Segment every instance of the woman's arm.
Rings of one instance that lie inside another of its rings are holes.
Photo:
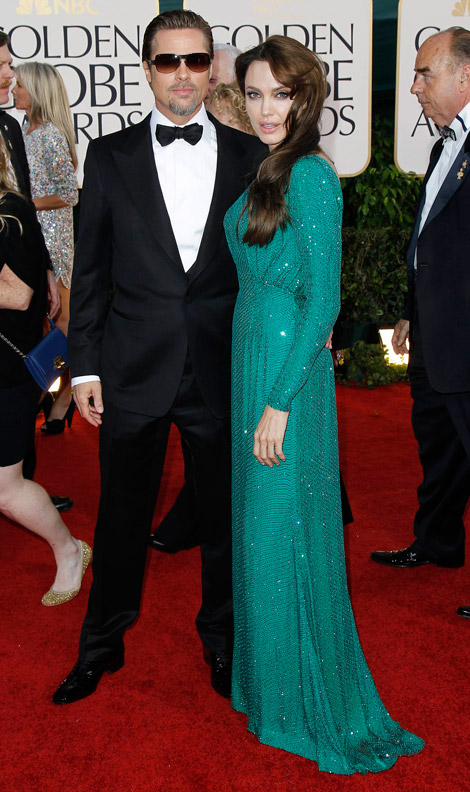
[[[337,179],[330,167],[326,167],[317,159],[310,158],[299,163],[299,171],[292,175],[289,196],[289,210],[301,258],[303,262],[299,290],[303,300],[302,314],[292,346],[271,392],[266,406],[255,431],[253,453],[260,463],[271,467],[285,460],[283,442],[292,400],[306,382],[316,358],[329,342],[333,325],[339,310],[340,263],[341,253],[341,195]]]
[[[51,191],[48,195],[36,197],[33,201],[37,211],[58,209],[77,204],[78,200],[78,186],[67,142],[62,133],[53,125],[49,123],[43,131],[44,137],[44,159]]]
[[[34,291],[12,271],[8,265],[4,264],[0,272],[0,309],[6,309],[24,311],[29,307]]]
[[[54,209],[63,208],[70,205],[64,201],[55,193],[54,194],[40,197],[33,199],[33,202],[37,211]]]
[[[317,357],[324,349],[339,312],[340,298],[341,228],[342,201],[340,187],[336,176],[331,167],[320,158],[309,157],[301,161],[292,176],[289,192],[289,211],[302,262],[301,279],[299,283],[299,295],[303,300],[302,313],[292,345],[277,379],[266,402],[275,409],[289,412],[292,400],[308,379],[312,367]]]

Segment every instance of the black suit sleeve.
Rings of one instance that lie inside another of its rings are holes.
[[[29,170],[21,128],[15,118],[2,111],[0,114],[0,131],[6,145],[16,176],[19,191],[27,197],[31,197]]]
[[[107,198],[103,187],[95,142],[91,142],[88,148],[84,171],[84,179],[80,205],[80,219],[79,232],[75,254],[71,291],[70,320],[68,336],[72,376],[98,375],[101,342],[106,318],[109,291],[111,282],[112,248],[111,244],[112,230],[111,214]]]

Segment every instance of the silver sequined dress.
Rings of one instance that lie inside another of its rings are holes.
[[[62,132],[49,122],[38,127],[28,134],[29,124],[23,125],[23,133],[30,174],[32,199],[56,194],[68,205],[64,208],[38,211],[38,217],[53,266],[56,280],[60,278],[68,289],[71,285],[74,247],[73,232],[73,207],[78,201],[78,190],[76,178],[66,139]]]
[[[399,755],[419,753],[424,743],[391,719],[380,699],[359,644],[346,582],[339,482],[335,396],[331,352],[324,347],[339,310],[342,200],[337,177],[325,159],[310,155],[295,163],[286,200],[292,222],[265,247],[247,246],[241,241],[246,225],[246,213],[241,219],[238,238],[236,228],[245,195],[226,214],[225,228],[241,284],[234,315],[232,381],[233,498],[233,570],[235,633],[232,702],[234,708],[248,715],[248,727],[265,743],[317,761],[320,770],[342,774],[377,772],[391,767]],[[284,445],[286,461],[271,469],[258,463],[252,454],[253,434],[266,404],[289,413]]]

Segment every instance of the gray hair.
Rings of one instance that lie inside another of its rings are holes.
[[[233,74],[235,76],[235,62],[237,57],[241,54],[241,50],[234,46],[229,44],[221,43],[214,43],[214,53],[218,51],[224,52],[227,54]]]
[[[456,26],[441,32],[451,34],[450,51],[456,67],[470,62],[470,31],[462,27]]]
[[[424,43],[437,39],[448,38],[448,50],[444,57],[446,58],[448,70],[452,73],[461,66],[470,63],[470,31],[460,26],[454,26],[437,32],[427,38]]]

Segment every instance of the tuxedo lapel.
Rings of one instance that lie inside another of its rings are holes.
[[[196,261],[187,273],[190,283],[204,270],[214,256],[224,234],[223,221],[226,211],[237,199],[246,187],[247,170],[255,166],[255,156],[247,157],[247,151],[243,141],[238,139],[239,132],[234,138],[234,131],[217,121],[210,113],[209,118],[214,125],[217,133],[217,167],[213,195],[210,208]],[[261,146],[259,162],[266,154]]]
[[[198,254],[195,262],[187,273],[190,281],[194,280],[211,259],[219,244],[220,238],[223,233],[223,220],[227,206],[226,190],[228,185],[233,179],[233,168],[237,166],[219,137],[218,141],[217,164],[213,195]]]
[[[426,186],[433,171],[438,161],[442,151],[443,143],[442,138],[434,144],[431,152],[429,165],[422,186],[414,223],[407,254],[408,262],[408,266],[414,268],[414,257],[418,238],[422,212],[425,204],[426,194]]]
[[[155,237],[156,241],[177,264],[182,267],[181,260],[171,224],[164,200],[155,164],[151,139],[149,116],[144,121],[134,127],[133,131],[122,146],[117,147],[112,150],[112,155],[123,180],[126,189]]]
[[[9,154],[12,166],[15,173],[19,191],[29,197],[31,196],[29,170],[25,152],[22,133],[19,124],[10,116],[4,111],[0,111],[0,131]]]
[[[462,185],[470,171],[470,158],[469,154],[470,142],[470,135],[468,135],[449,172],[446,177],[432,206],[422,230],[422,232],[426,229],[429,224],[443,209]]]
[[[408,265],[409,269],[414,267],[414,257],[418,239],[422,211],[424,207],[426,190],[425,192],[425,186],[423,185],[417,210],[414,224],[407,252]]]

